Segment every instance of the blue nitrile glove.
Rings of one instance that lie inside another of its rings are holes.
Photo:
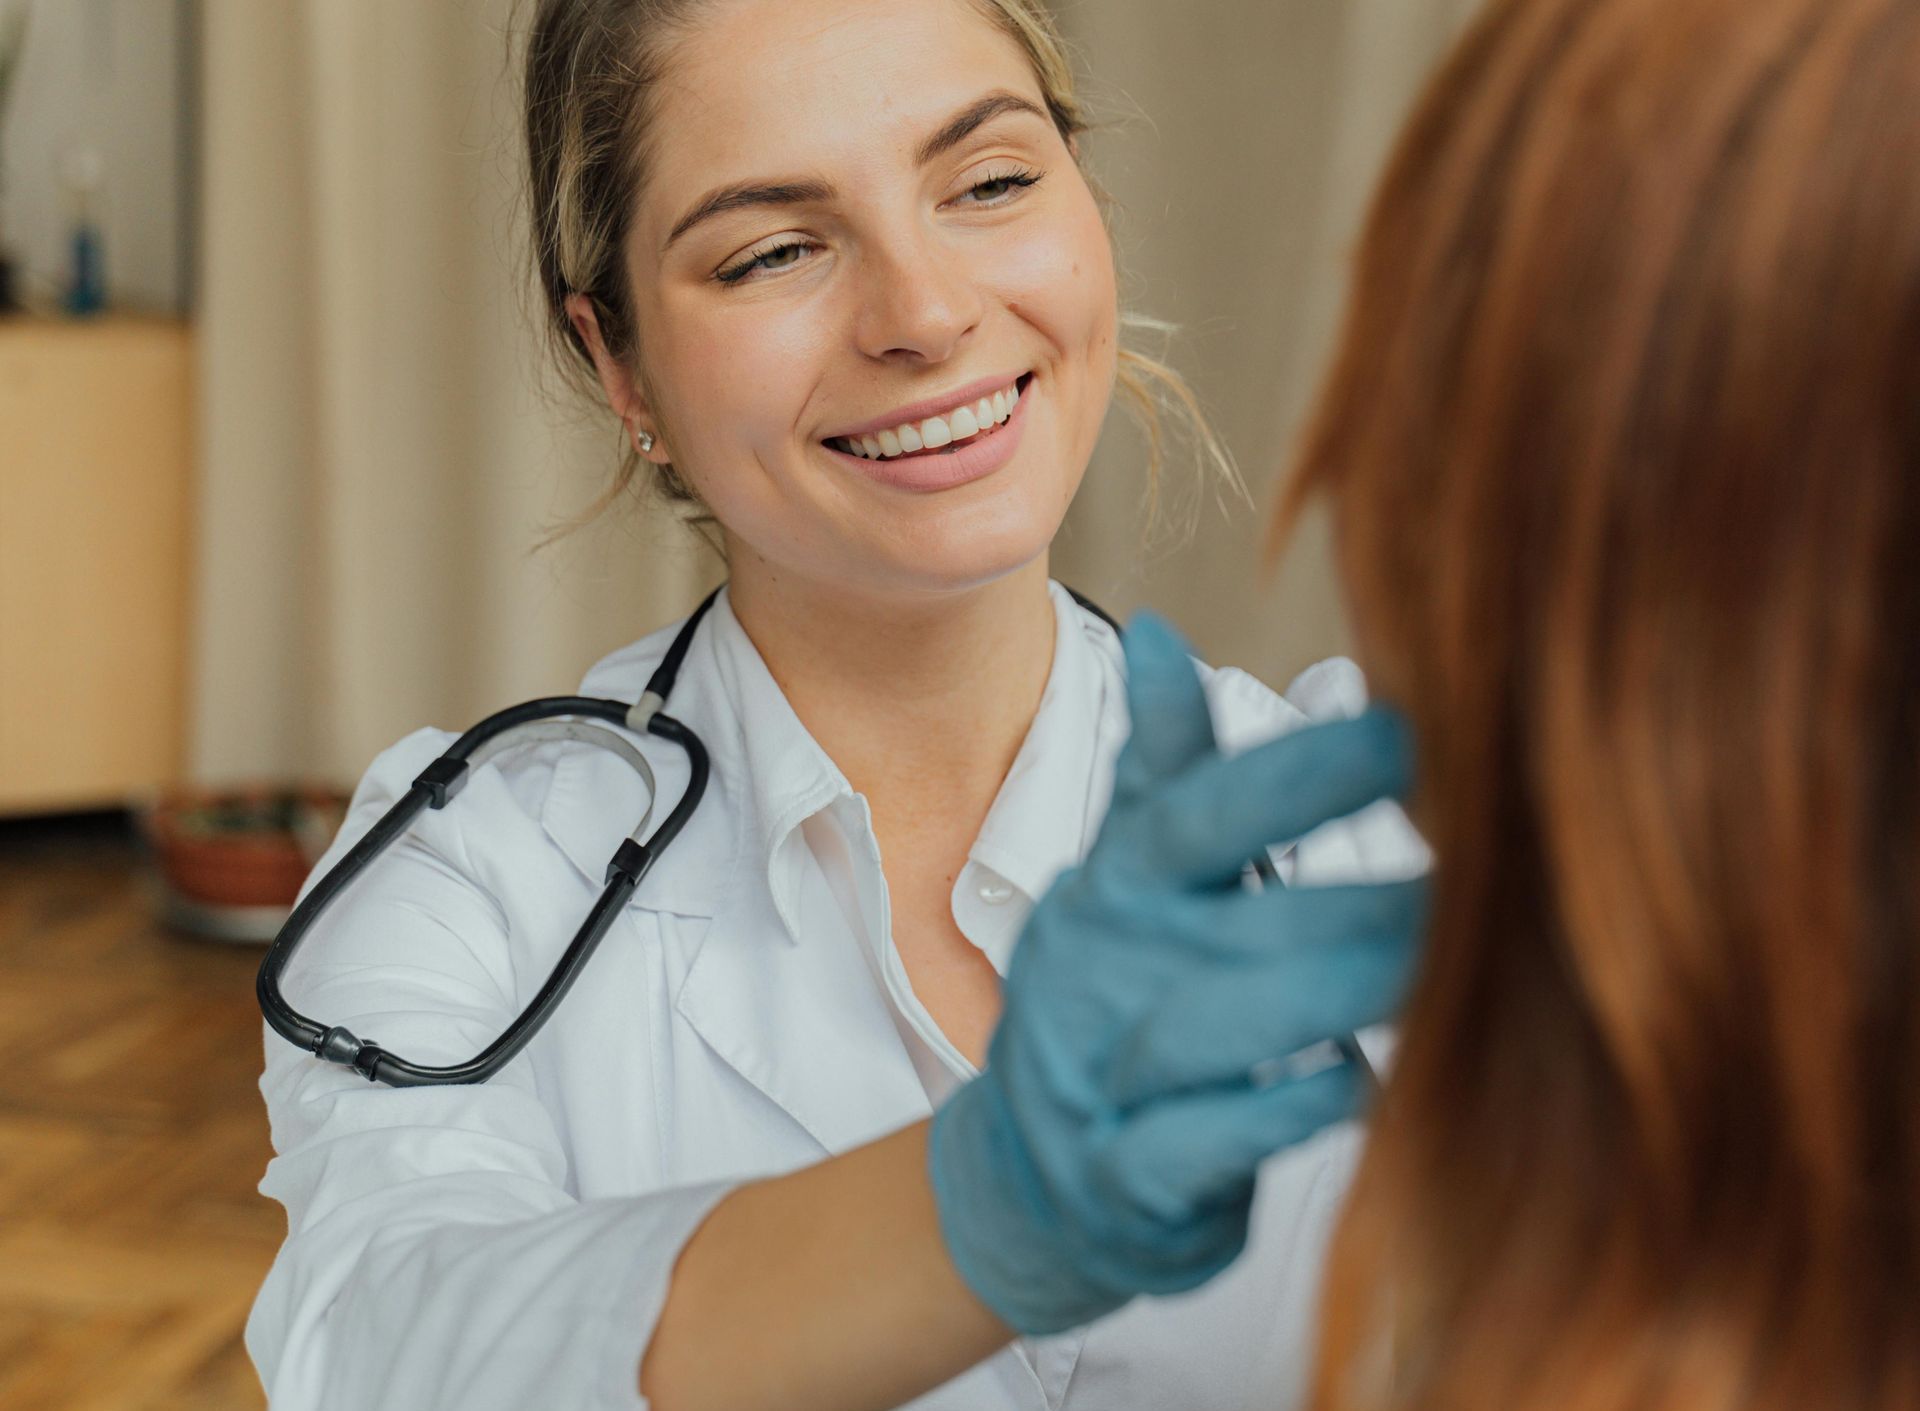
[[[1154,617],[1140,616],[1125,635],[1133,732],[1117,763],[1113,805],[1085,863],[1064,875],[1035,908],[1014,953],[985,1073],[956,1093],[933,1118],[930,1171],[943,1235],[962,1278],[1001,1319],[1020,1333],[1052,1333],[1091,1321],[1142,1293],[1169,1294],[1202,1284],[1243,1249],[1258,1164],[1357,1112],[1366,1081],[1346,1062],[1299,1074],[1277,1061],[1392,1016],[1411,972],[1425,899],[1422,882],[1250,892],[1241,879],[1251,856],[1409,787],[1410,745],[1404,724],[1386,711],[1303,729],[1228,760],[1216,750],[1206,699],[1182,641]]]

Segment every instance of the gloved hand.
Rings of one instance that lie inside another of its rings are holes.
[[[1250,892],[1241,879],[1251,856],[1408,787],[1412,768],[1406,727],[1386,711],[1303,729],[1228,760],[1216,750],[1206,699],[1184,645],[1169,627],[1144,614],[1124,634],[1133,732],[1118,761],[1112,807],[1084,864],[1066,873],[1037,905],[1013,954],[986,1069],[935,1114],[930,1139],[930,1172],[943,1234],[962,1278],[1003,1321],[1020,1333],[1049,1333],[1084,1324],[1143,1293],[1167,1294],[1198,1286],[1231,1263],[1244,1246],[1258,1164],[1358,1110],[1366,1081],[1346,1062],[1299,1074],[1276,1062],[1392,1016],[1411,973],[1425,897],[1423,882]]]

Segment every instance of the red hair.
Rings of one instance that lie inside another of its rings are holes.
[[[1430,950],[1329,1272],[1317,1405],[1327,1411],[1586,1411],[1920,1407],[1920,449],[1920,4],[1910,0],[1502,0],[1482,18],[1442,72],[1403,138],[1369,220],[1343,340],[1280,524],[1310,495],[1330,497],[1362,655],[1379,693],[1411,715],[1422,747],[1419,820],[1438,856]]]

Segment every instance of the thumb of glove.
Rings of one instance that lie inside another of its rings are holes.
[[[1211,753],[1216,746],[1210,709],[1188,646],[1178,632],[1155,614],[1143,612],[1134,617],[1122,638],[1127,667],[1127,691],[1132,730],[1116,764],[1114,800],[1117,807],[1141,798]]]

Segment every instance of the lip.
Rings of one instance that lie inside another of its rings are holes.
[[[1033,378],[1009,419],[995,431],[974,437],[954,451],[916,454],[889,460],[872,460],[825,446],[823,450],[867,478],[892,488],[919,493],[931,493],[950,489],[991,476],[1010,461],[1020,445],[1029,407],[1039,387],[1039,378]],[[985,384],[995,389],[1001,384]]]
[[[904,424],[920,422],[934,416],[942,416],[1012,386],[1032,370],[1027,369],[995,378],[989,378],[958,388],[941,396],[900,407],[870,421],[830,432],[822,440],[878,434],[881,430],[892,430]]]

